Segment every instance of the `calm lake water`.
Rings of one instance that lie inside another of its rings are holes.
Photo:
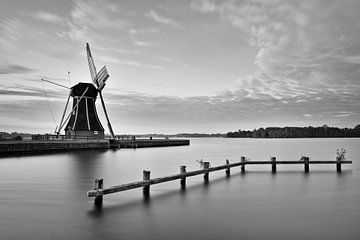
[[[0,239],[257,239],[360,239],[360,139],[210,139],[191,139],[191,145],[182,147],[135,149],[125,149],[114,151],[89,151],[32,156],[0,158]],[[142,179],[142,170],[151,170],[151,177],[159,177],[179,173],[179,165],[186,165],[188,171],[200,169],[196,160],[201,158],[210,162],[212,166],[224,164],[226,158],[232,162],[239,161],[242,154],[253,160],[267,160],[272,156],[276,156],[278,160],[298,160],[303,155],[309,156],[311,160],[334,160],[337,148],[346,148],[346,158],[353,161],[353,165],[344,165],[341,175],[335,172],[335,165],[310,166],[310,174],[304,174],[303,165],[286,166],[280,165],[276,174],[271,174],[271,166],[246,166],[246,174],[240,174],[240,168],[231,168],[231,177],[227,179],[224,171],[210,174],[210,183],[204,186],[202,175],[187,179],[187,189],[181,192],[179,181],[151,186],[151,198],[147,201],[143,200],[141,188],[105,196],[102,210],[94,209],[93,199],[86,196],[86,192],[94,187],[94,178],[104,178],[104,186],[116,185]]]

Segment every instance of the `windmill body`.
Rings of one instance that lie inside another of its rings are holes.
[[[97,88],[91,83],[81,83],[81,82],[71,87],[70,97],[71,96],[73,100],[73,110],[65,128],[65,133],[68,138],[97,138],[104,139],[104,129],[99,119],[97,114],[95,102],[98,94]]]

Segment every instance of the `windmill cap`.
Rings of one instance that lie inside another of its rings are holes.
[[[74,97],[80,97],[84,94],[84,97],[88,97],[95,98],[97,97],[98,92],[96,88],[93,84],[89,83],[81,83],[81,82],[71,87],[71,96]],[[88,87],[88,89],[85,94],[84,93],[86,89],[87,89]]]

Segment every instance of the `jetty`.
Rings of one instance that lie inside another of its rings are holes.
[[[154,138],[143,139],[139,138],[141,139],[126,140],[128,139],[116,140],[110,140],[110,148],[121,148],[119,149],[126,148],[139,148],[158,147],[181,146],[191,145],[190,144],[190,140],[186,139],[152,139]]]
[[[142,188],[144,197],[148,197],[150,193],[150,185],[153,185],[176,180],[180,180],[180,185],[183,190],[186,186],[186,178],[199,175],[203,175],[205,183],[209,183],[209,173],[222,170],[225,170],[226,176],[230,178],[230,169],[236,167],[240,167],[242,174],[245,174],[245,165],[270,165],[272,173],[277,173],[277,165],[304,165],[304,173],[309,173],[309,165],[326,164],[335,164],[337,173],[340,173],[342,164],[352,164],[352,161],[344,160],[338,157],[335,160],[321,161],[312,160],[308,157],[302,157],[301,160],[295,161],[279,161],[274,157],[267,161],[247,161],[245,156],[242,156],[240,162],[230,163],[228,159],[227,159],[225,164],[220,166],[210,167],[210,162],[202,162],[203,169],[186,172],[186,166],[180,166],[180,173],[173,175],[150,179],[150,171],[144,170],[143,173],[143,181],[132,182],[106,188],[103,187],[103,179],[95,179],[95,189],[87,192],[87,197],[95,197],[94,202],[97,207],[101,207],[103,202],[103,195],[105,195],[129,190],[137,188]]]
[[[190,145],[190,140],[184,139],[135,139],[130,140],[124,139],[93,139],[89,138],[75,139],[57,138],[47,137],[46,139],[11,141],[0,141],[0,156],[37,154],[42,153],[65,152],[81,150],[96,149],[119,149],[130,148],[134,149],[138,148],[157,147],[185,146]]]

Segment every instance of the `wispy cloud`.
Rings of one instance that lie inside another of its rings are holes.
[[[37,29],[33,29],[29,32],[29,28],[25,22],[17,18],[13,17],[8,17],[1,21],[0,22],[0,42],[2,46],[1,45],[2,48],[7,50],[11,49],[12,50],[16,50],[18,47],[19,43],[23,42],[25,40],[29,41],[33,40],[37,40],[41,39],[44,35],[44,34],[41,30]]]
[[[152,42],[148,42],[140,41],[136,40],[135,42],[134,40],[134,45],[136,46],[145,47],[156,46],[157,44]]]
[[[101,56],[103,57],[99,57],[99,59],[105,62],[116,64],[132,66],[133,67],[146,68],[156,70],[162,70],[166,68],[162,66],[148,64],[135,61],[126,60],[122,60],[114,57],[108,56]]]
[[[191,2],[190,7],[192,9],[196,11],[199,11],[205,13],[212,12],[216,11],[216,7],[217,9],[215,2],[210,0],[202,0],[198,1],[195,1]]]
[[[4,64],[0,65],[0,74],[18,74],[29,73],[34,71],[36,70],[25,66],[24,66],[16,64],[7,64],[3,65]]]
[[[139,55],[140,53],[140,51],[138,50],[134,50],[121,48],[111,47],[110,48],[108,47],[95,46],[92,48],[97,49],[103,51],[109,52],[113,52],[122,54],[126,54]]]
[[[135,28],[131,28],[129,31],[130,34],[135,35],[139,35],[154,34],[159,33],[159,30],[156,28],[141,28],[137,29]]]
[[[92,27],[97,28],[103,28],[122,29],[127,26],[128,26],[129,22],[122,18],[116,17],[115,5],[109,5],[105,4],[100,1],[77,1],[72,11],[71,12],[71,16],[74,24],[79,25],[77,26],[83,25]]]
[[[176,59],[160,56],[155,56],[157,57],[153,57],[153,59],[158,60],[169,63],[171,63],[184,66],[188,67],[190,65],[182,61]]]
[[[228,91],[212,96],[206,96],[188,97],[182,98],[174,96],[157,96],[140,93],[122,93],[118,91],[114,92],[108,91],[107,99],[110,105],[117,109],[113,118],[119,118],[125,123],[135,118],[138,125],[150,127],[148,131],[153,128],[145,122],[152,124],[156,122],[156,126],[162,126],[165,128],[159,131],[181,131],[180,129],[188,131],[196,131],[209,129],[217,129],[224,132],[230,130],[233,126],[235,130],[240,125],[246,128],[257,127],[264,125],[275,124],[275,126],[295,125],[305,126],[309,123],[304,121],[304,116],[311,117],[311,123],[320,125],[326,123],[333,125],[343,125],[344,118],[348,117],[355,118],[360,116],[356,105],[349,106],[346,102],[340,103],[337,97],[329,93],[323,93],[324,99],[309,98],[302,96],[297,96],[289,99],[283,104],[283,100],[270,97],[264,98],[251,98],[247,97],[247,90],[239,89],[234,91]],[[121,111],[121,116],[116,114]],[[344,111],[344,107],[349,110]],[[249,124],[249,122],[253,121],[253,124]],[[224,123],[219,126],[219,122]],[[360,97],[356,97],[359,101]]]
[[[74,40],[83,42],[92,40],[93,41],[99,40],[106,41],[112,41],[111,34],[108,33],[103,35],[102,33],[108,30],[117,31],[125,29],[129,27],[130,25],[129,21],[124,18],[119,17],[119,9],[116,4],[105,4],[98,0],[92,0],[88,1],[76,1],[70,13],[70,17],[66,19],[67,30],[58,34],[60,35]]]
[[[173,19],[159,15],[155,10],[151,10],[147,12],[146,11],[145,16],[148,18],[155,21],[156,22],[173,27],[179,29],[184,29],[184,26],[180,23]]]
[[[65,23],[65,19],[62,17],[54,13],[48,12],[41,11],[34,13],[30,14],[30,13],[26,15],[34,16],[33,17],[46,22],[53,23],[61,23],[61,24]]]

